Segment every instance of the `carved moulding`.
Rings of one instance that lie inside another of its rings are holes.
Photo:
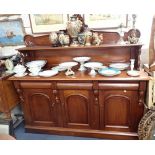
[[[154,106],[152,107],[151,107],[149,111],[144,115],[139,124],[138,129],[138,136],[140,140],[149,140],[153,139],[154,133],[155,135],[154,129],[155,131],[155,106]]]

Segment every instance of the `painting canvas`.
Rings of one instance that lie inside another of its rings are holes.
[[[61,30],[66,29],[67,19],[67,13],[66,15],[64,14],[30,14],[30,17],[31,25],[33,33],[45,33],[54,31],[58,31]]]
[[[85,23],[90,27],[88,28],[100,29],[104,29],[119,28],[119,27],[121,24],[125,27],[127,27],[127,17],[129,17],[125,14],[126,15],[116,14],[118,15],[110,14],[85,14]]]
[[[23,24],[21,19],[17,19],[13,20],[6,20],[0,21],[0,45],[3,46],[21,45],[25,44],[24,43],[24,42],[23,38],[25,33],[24,31]]]

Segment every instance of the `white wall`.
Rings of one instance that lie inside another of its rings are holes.
[[[141,62],[142,64],[147,63],[148,63],[149,51],[148,53],[149,44],[150,40],[151,28],[152,23],[153,15],[149,14],[146,14],[144,17],[144,14],[138,14],[136,20],[136,28],[140,30],[141,34],[141,36],[140,40],[142,44],[144,44],[142,48],[141,58]],[[27,14],[21,14],[23,15],[19,15],[18,18],[19,16],[23,19],[23,23],[25,30],[26,34],[32,34],[32,32],[30,22],[29,15]],[[0,55],[4,55],[4,54],[6,55],[11,53],[15,53],[17,52],[16,49],[20,46],[7,46],[9,47],[4,47],[0,49]],[[132,28],[132,18],[130,13],[129,18],[129,28]]]

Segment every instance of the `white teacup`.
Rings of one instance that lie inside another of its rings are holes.
[[[31,73],[33,76],[37,76],[39,73],[41,69],[41,67],[39,66],[34,66],[36,67],[31,67],[28,69]]]

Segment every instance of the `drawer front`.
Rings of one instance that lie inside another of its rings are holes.
[[[85,90],[91,90],[93,87],[93,83],[83,83],[85,82],[81,83],[76,83],[78,82],[74,83],[64,83],[58,82],[57,84],[57,88],[60,89],[65,89],[76,90],[80,89],[80,90],[84,89]]]
[[[41,89],[52,88],[50,89],[54,88],[53,84],[50,82],[21,82],[20,84],[21,88],[28,88],[26,89],[33,88],[38,88],[36,89],[43,88]]]
[[[120,90],[124,89],[131,90],[138,90],[139,88],[139,83],[138,82],[136,83],[99,83],[99,89],[112,90]]]

